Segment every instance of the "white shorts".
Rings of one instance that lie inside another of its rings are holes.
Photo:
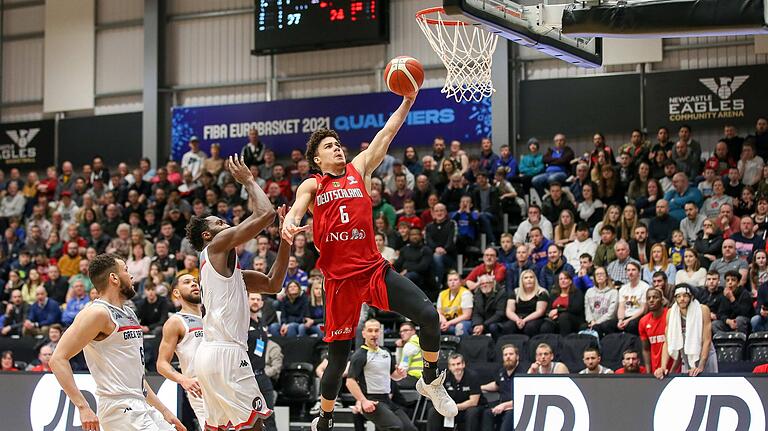
[[[175,427],[169,423],[165,421],[162,414],[144,400],[135,398],[120,398],[102,397],[98,399],[97,415],[99,420],[101,429],[105,431],[175,431]]]
[[[209,342],[203,341],[198,348],[195,357],[195,370],[202,389],[206,416],[206,430],[248,429],[254,425],[258,419],[268,418],[273,412],[268,407],[256,381],[248,355],[245,349],[235,343]]]
[[[206,418],[204,403],[203,398],[197,398],[192,396],[187,393],[187,398],[193,411],[194,411],[196,417],[201,427],[204,426]]]

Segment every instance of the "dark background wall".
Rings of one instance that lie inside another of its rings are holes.
[[[69,159],[76,167],[86,163],[90,163],[95,155],[103,156],[106,165],[115,166],[122,161],[134,166],[137,165],[141,157],[142,145],[142,116],[141,112],[68,119],[61,120],[59,124],[59,163]]]

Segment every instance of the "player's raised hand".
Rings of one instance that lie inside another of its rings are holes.
[[[227,160],[227,168],[230,172],[235,180],[239,183],[244,185],[249,181],[253,180],[253,175],[250,170],[248,166],[246,166],[239,155],[235,154],[234,156],[230,156]]]
[[[100,431],[99,421],[96,415],[90,407],[87,405],[79,409],[79,413],[82,429],[85,431]]]

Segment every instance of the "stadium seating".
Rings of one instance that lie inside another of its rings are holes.
[[[718,333],[713,336],[713,343],[715,347],[719,364],[720,363],[725,362],[736,362],[740,361],[744,358],[744,354],[746,347],[747,338],[746,334],[738,332],[730,332],[728,333]]]
[[[768,332],[757,332],[751,334],[748,338],[748,348],[747,346],[749,360],[754,362],[763,363],[768,362]]]
[[[600,340],[600,345],[602,353],[603,365],[614,370],[622,367],[622,353],[631,347],[641,353],[642,347],[641,340],[635,335],[627,333],[614,333],[607,335]]]

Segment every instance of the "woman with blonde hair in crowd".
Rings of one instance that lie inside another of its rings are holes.
[[[323,281],[320,277],[312,280],[309,290],[309,312],[304,324],[306,328],[306,334],[311,336],[315,335],[321,338],[325,335],[320,327],[324,324],[325,305],[324,302],[325,294],[323,288]]]
[[[561,211],[559,218],[559,223],[556,225],[554,230],[555,242],[560,248],[564,248],[569,243],[576,239],[576,224],[573,212],[567,208]]]
[[[44,287],[44,283],[41,277],[39,272],[34,268],[28,271],[28,278],[26,282],[21,286],[22,297],[25,302],[32,304],[36,301],[36,289],[39,287]]]
[[[621,230],[621,207],[617,205],[610,205],[604,213],[603,220],[596,225],[593,232],[593,240],[599,244],[601,240],[600,232],[603,226],[607,225],[611,225],[614,229],[617,235],[617,239],[624,239],[618,237]]]
[[[499,324],[500,332],[504,334],[523,333],[529,336],[539,334],[546,315],[546,311],[549,304],[549,293],[539,285],[538,278],[533,270],[527,269],[520,274],[518,287],[512,290],[506,304],[506,316],[508,320]]]
[[[140,229],[135,228],[131,230],[131,251],[135,245],[142,245],[144,248],[144,255],[151,257],[154,255],[154,248],[153,244],[149,241],[145,239],[145,233]]]
[[[684,266],[682,270],[677,270],[674,285],[685,284],[695,287],[703,287],[705,286],[707,270],[701,267],[698,253],[693,248],[687,248],[685,251],[683,261]]]
[[[648,263],[643,266],[642,280],[652,286],[653,274],[659,271],[665,272],[667,276],[667,280],[676,280],[676,275],[677,271],[675,267],[671,262],[668,256],[666,248],[663,243],[657,243],[652,246]]]
[[[616,230],[619,238],[629,241],[633,238],[633,235],[638,223],[638,216],[636,208],[632,205],[626,205],[623,210],[620,225],[620,229]]]

